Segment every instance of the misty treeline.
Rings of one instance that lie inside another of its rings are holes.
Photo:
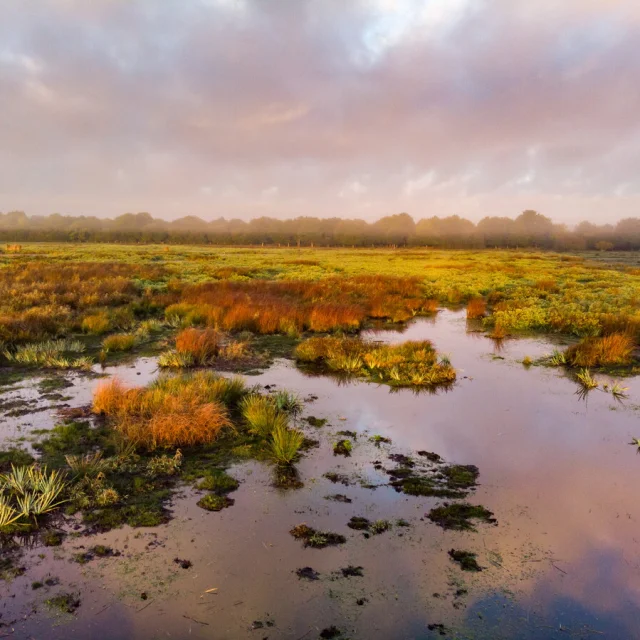
[[[406,213],[391,215],[372,223],[357,219],[300,217],[286,220],[262,217],[247,221],[220,218],[208,222],[194,216],[187,216],[171,222],[152,217],[149,213],[127,213],[113,219],[84,216],[77,217],[54,214],[47,216],[28,216],[19,210],[0,215],[0,241],[12,242],[41,241],[219,244],[229,245],[332,246],[427,246],[449,248],[535,247],[558,250],[623,250],[640,249],[640,218],[628,218],[613,224],[597,225],[584,221],[572,229],[532,210],[527,210],[515,218],[487,216],[476,224],[459,216],[423,218],[417,222]]]

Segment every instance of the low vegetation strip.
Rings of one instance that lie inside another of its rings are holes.
[[[430,387],[451,385],[456,380],[456,372],[446,357],[439,358],[430,341],[409,341],[396,346],[386,345],[358,338],[344,337],[313,337],[303,342],[296,348],[295,357],[299,363],[310,363],[322,371],[332,372],[359,377],[399,387]]]

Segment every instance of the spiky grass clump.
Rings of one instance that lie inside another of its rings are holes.
[[[272,431],[270,439],[270,448],[272,457],[277,464],[288,465],[292,463],[297,457],[304,440],[304,436],[302,432],[296,429],[292,429],[281,426],[278,426]]]
[[[583,369],[576,373],[576,379],[582,387],[584,391],[588,391],[596,388],[599,386],[599,382],[593,377],[588,369]]]
[[[147,388],[126,388],[117,378],[98,386],[94,394],[93,411],[111,417],[115,429],[128,440],[149,449],[160,447],[196,446],[214,441],[222,430],[232,426],[226,407],[219,399],[233,387],[237,388],[237,382],[219,383],[220,378],[209,372],[200,372],[192,376],[187,375],[159,379]]]
[[[74,475],[78,477],[84,477],[86,476],[93,477],[105,471],[109,465],[107,460],[103,459],[101,450],[81,455],[66,455],[65,457],[67,464]]]
[[[600,337],[589,337],[585,338],[577,344],[568,348],[565,353],[566,360],[573,366],[580,367],[591,367],[604,366],[627,365],[632,361],[635,344],[633,339],[630,335],[622,333],[613,333],[613,334]]]
[[[567,360],[564,352],[559,351],[558,349],[554,349],[553,353],[548,357],[548,361],[551,366],[563,366],[567,364]]]
[[[0,474],[0,529],[13,525],[38,524],[38,518],[53,511],[65,501],[62,494],[67,490],[67,485],[64,475],[57,470],[51,471],[37,465],[23,466],[12,466],[10,472],[6,474]]]
[[[298,417],[301,414],[304,407],[302,400],[295,394],[286,390],[280,390],[272,396],[275,404],[278,409],[294,418]]]
[[[128,333],[121,334],[117,334],[108,336],[103,340],[102,345],[105,352],[123,352],[131,350],[135,346],[136,340],[136,336]]]
[[[87,357],[74,358],[69,355],[85,352],[85,345],[78,340],[61,339],[21,345],[12,350],[6,349],[3,354],[9,362],[25,366],[38,366],[44,368],[51,368],[62,369],[73,368],[86,369],[91,367],[93,361]]]
[[[268,438],[276,429],[287,429],[288,425],[288,416],[276,406],[273,398],[267,396],[253,395],[249,395],[241,401],[240,406],[241,412],[251,432],[264,438]]]
[[[356,338],[336,337],[309,338],[299,345],[295,352],[296,361],[313,363],[329,370],[368,378],[395,386],[409,386],[424,387],[450,384],[456,380],[456,374],[448,359],[438,360],[437,353],[429,341],[410,341],[394,346],[381,344]]]

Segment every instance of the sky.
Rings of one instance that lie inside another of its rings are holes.
[[[208,0],[0,0],[0,211],[23,210],[30,214],[66,213],[112,217],[128,211],[144,211],[170,220],[186,215],[250,219],[254,217],[335,216],[373,220],[392,213],[408,212],[416,219],[457,214],[476,221],[487,215],[514,216],[530,207],[569,225],[584,219],[602,223],[640,215],[640,2],[631,0]]]

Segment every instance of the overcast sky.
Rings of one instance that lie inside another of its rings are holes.
[[[631,0],[0,0],[0,210],[22,209],[31,214],[61,213],[112,216],[128,211],[144,211],[170,219],[193,213],[205,218],[309,215],[375,218],[405,210],[417,218],[458,214],[477,220],[486,215],[514,215],[530,207],[565,223],[586,219],[605,223],[640,214],[640,1]]]

